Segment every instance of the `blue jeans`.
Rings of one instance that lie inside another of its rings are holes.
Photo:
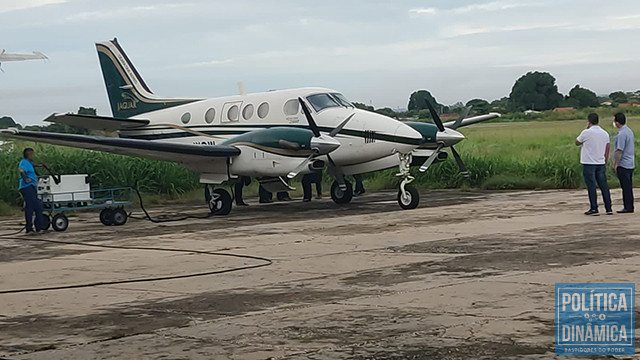
[[[21,193],[25,202],[25,209],[26,231],[29,232],[33,231],[33,214],[35,211],[35,221],[36,231],[43,230],[43,209],[41,201],[37,197],[37,192],[36,187],[31,185],[24,188],[20,189],[20,193]]]
[[[606,211],[612,211],[610,192],[608,187],[606,173],[606,165],[589,165],[583,164],[583,176],[588,192],[590,204],[590,210],[598,210],[596,186],[600,188],[604,202]]]

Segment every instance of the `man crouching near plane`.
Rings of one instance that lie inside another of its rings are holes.
[[[33,162],[35,155],[33,148],[26,148],[23,152],[23,158],[19,164],[20,181],[19,182],[19,190],[22,195],[25,202],[25,206],[26,234],[33,233],[33,214],[35,211],[35,227],[36,233],[44,232],[43,211],[42,204],[37,197],[37,184],[38,180],[35,171],[34,166],[41,166],[47,164],[41,163],[34,164]]]
[[[589,113],[588,118],[587,129],[583,130],[579,136],[575,139],[575,145],[582,146],[581,153],[581,163],[583,167],[583,176],[588,192],[590,207],[589,211],[585,212],[585,215],[599,215],[598,209],[596,185],[600,188],[603,198],[607,215],[613,215],[610,193],[607,182],[606,171],[606,159],[608,158],[610,145],[609,134],[599,126],[599,116],[595,113]]]

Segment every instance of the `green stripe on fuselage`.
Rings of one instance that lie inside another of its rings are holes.
[[[290,128],[309,129],[307,125],[246,125],[214,125],[190,126],[189,129],[200,128],[213,128],[217,130],[197,130],[200,132],[210,135],[237,135],[244,134],[253,130],[244,130],[240,128],[251,128],[264,129],[282,127]],[[374,132],[365,133],[365,131],[357,130],[342,129],[338,134],[362,138],[372,138],[378,140],[403,144],[418,145],[423,144],[421,139],[410,138],[393,135],[376,133]],[[121,137],[140,139],[153,140],[168,139],[199,136],[195,134],[181,131],[169,133],[157,134],[131,135],[124,135],[121,131]],[[334,128],[324,127],[319,127],[320,131],[329,132]],[[157,128],[152,130],[174,130],[171,128],[167,127],[165,128]]]

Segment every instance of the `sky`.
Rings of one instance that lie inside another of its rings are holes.
[[[264,0],[108,0],[0,0],[0,48],[10,52],[42,51],[51,60],[3,63],[0,75],[0,116],[9,115],[21,124],[39,124],[51,113],[75,111],[81,106],[95,107],[101,115],[111,115],[95,49],[94,42],[116,37],[154,93],[168,97],[214,97],[238,94],[237,82],[241,81],[248,92],[311,86],[323,86],[341,91],[351,100],[379,107],[406,108],[411,91],[428,89],[440,103],[450,104],[475,98],[494,99],[507,96],[516,79],[529,71],[547,71],[556,77],[560,91],[566,93],[577,84],[604,95],[616,90],[633,91],[640,89],[640,0],[597,1],[589,0],[499,0],[495,1],[427,0],[344,0],[340,1]]]

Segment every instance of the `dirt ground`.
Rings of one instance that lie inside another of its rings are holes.
[[[67,232],[0,240],[0,357],[11,359],[475,359],[545,359],[554,357],[554,283],[559,282],[632,282],[639,277],[640,247],[640,222],[637,215],[586,217],[587,200],[585,191],[493,192],[424,191],[419,209],[400,211],[393,192],[366,194],[347,206],[334,205],[330,199],[260,205],[250,199],[250,207],[235,208],[230,216],[158,224],[132,219],[124,227],[103,227],[93,212],[72,217]],[[152,215],[203,214],[206,210],[200,205],[152,209]],[[0,221],[1,234],[19,228],[19,218]],[[272,261],[224,256],[219,253],[259,256]],[[620,208],[620,191],[614,191],[615,209]],[[234,272],[238,267],[267,265]],[[153,282],[155,277],[178,277]],[[46,287],[68,287],[63,289],[42,290]]]

